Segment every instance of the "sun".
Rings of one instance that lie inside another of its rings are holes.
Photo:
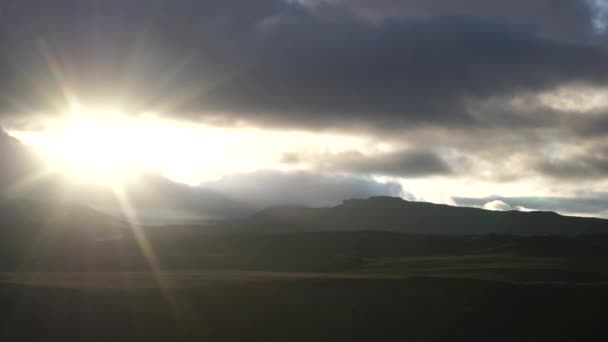
[[[234,160],[240,162],[241,158],[229,158],[234,152],[234,146],[241,146],[238,135],[229,134],[224,130],[173,121],[151,113],[127,114],[117,109],[92,109],[78,106],[73,107],[64,114],[51,116],[41,124],[42,130],[9,130],[9,134],[38,151],[57,170],[75,181],[80,182],[113,184],[131,181],[142,174],[159,174],[178,182],[195,185],[206,179],[216,179],[230,167],[242,167],[234,164]]]

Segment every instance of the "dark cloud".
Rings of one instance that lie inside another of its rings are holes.
[[[182,220],[200,220],[247,216],[258,208],[245,202],[241,198],[228,196],[212,189],[201,187],[195,187],[171,181],[163,176],[155,175],[146,175],[134,182],[124,185],[124,193],[135,210],[141,221],[153,223],[162,222],[174,222]],[[93,188],[85,202],[100,209],[118,213],[123,209],[115,194],[104,186],[90,186]]]
[[[603,85],[608,77],[604,47],[589,44],[587,39],[561,40],[546,38],[529,26],[492,14],[502,8],[482,1],[413,3],[393,2],[400,8],[416,8],[429,14],[424,16],[405,16],[373,23],[352,15],[342,3],[328,3],[312,9],[300,4],[306,1],[263,0],[253,5],[250,1],[232,0],[220,3],[207,1],[59,1],[4,2],[1,40],[3,48],[0,68],[6,76],[4,102],[7,112],[61,107],[67,93],[73,92],[93,103],[118,102],[132,108],[152,108],[186,118],[228,123],[245,121],[264,126],[346,129],[368,127],[399,129],[423,123],[467,127],[487,117],[471,111],[471,107],[490,98],[530,93],[574,82]],[[507,11],[509,18],[532,17],[542,21],[548,13],[574,17],[570,22],[580,22],[584,7],[560,2],[551,9],[546,2],[535,1],[535,6],[517,2],[518,11]],[[488,119],[500,118],[503,125],[513,113],[500,107],[484,107]],[[379,3],[365,8],[384,6]]]
[[[588,154],[573,156],[568,158],[550,159],[541,159],[538,163],[538,169],[541,174],[555,178],[576,180],[577,179],[583,179],[588,180],[608,177],[608,151],[588,151]]]
[[[400,184],[393,182],[381,183],[366,177],[356,176],[336,176],[307,172],[292,172],[261,171],[253,173],[228,175],[218,181],[203,184],[200,188],[212,190],[232,198],[237,198],[257,208],[261,208],[273,205],[290,204],[295,204],[311,206],[329,206],[341,203],[344,199],[353,198],[364,198],[381,195],[394,196],[407,196]]]
[[[440,13],[464,14],[477,16],[502,18],[522,26],[537,30],[552,36],[574,38],[586,37],[591,34],[593,21],[597,16],[597,9],[593,5],[593,1],[581,0],[519,0],[504,2],[477,0],[337,0],[303,0],[302,3],[334,3],[351,9],[357,14],[367,18],[374,19],[430,16]]]
[[[356,198],[367,198],[373,196],[407,196],[399,183],[379,183],[369,178],[357,176],[333,176],[307,172],[258,171],[253,173],[227,175],[217,181],[205,183],[198,187],[194,187],[172,182],[162,177],[150,176],[141,179],[138,183],[127,186],[125,190],[131,203],[137,211],[140,220],[150,223],[171,222],[183,220],[234,218],[245,217],[267,207],[282,205],[302,205],[316,207],[338,205],[345,199]],[[98,187],[97,191],[89,192],[87,202],[99,208],[119,215],[121,208],[113,193]]]
[[[379,175],[411,178],[438,175],[447,175],[453,172],[448,163],[435,153],[431,151],[421,150],[405,150],[395,152],[366,155],[357,151],[343,152],[339,153],[309,154],[286,153],[281,160],[285,163],[307,163],[312,165],[316,169],[327,172],[337,172],[354,174],[373,175]]]
[[[595,113],[587,117],[582,118],[579,116],[574,119],[569,121],[568,125],[571,129],[575,135],[585,138],[601,138],[608,133],[608,111],[604,110],[599,113]]]
[[[146,107],[151,99],[168,91],[175,95],[188,88],[204,87],[206,80],[223,77],[225,73],[249,58],[240,53],[248,47],[247,38],[261,20],[287,6],[280,0],[262,0],[254,2],[237,0],[215,1],[171,0],[134,0],[126,2],[119,0],[59,0],[55,1],[33,0],[7,0],[0,4],[0,38],[1,44],[0,65],[3,75],[3,100],[5,108],[15,111],[48,110],[65,107],[65,93],[74,92],[83,100],[96,104],[105,101],[138,107]]]
[[[549,40],[499,22],[459,17],[433,17],[433,18],[384,23],[372,26],[358,22],[316,23],[312,18],[302,26],[277,30],[272,37],[272,50],[261,61],[214,88],[202,99],[208,106],[234,113],[249,113],[242,118],[270,125],[277,124],[300,126],[348,127],[354,125],[379,126],[385,128],[404,127],[419,123],[431,123],[454,126],[470,126],[483,117],[472,117],[470,105],[493,97],[531,93],[574,82],[603,83],[608,73],[604,61],[606,56],[602,49],[586,45]],[[486,108],[490,119],[494,111],[511,116],[502,107]]]

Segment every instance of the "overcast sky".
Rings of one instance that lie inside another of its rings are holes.
[[[502,1],[474,0],[130,0],[17,0],[0,2],[0,123],[9,133],[56,159],[82,157],[89,150],[94,159],[104,159],[149,173],[155,173],[198,190],[230,191],[230,197],[248,202],[263,193],[264,203],[301,202],[310,205],[329,205],[344,197],[387,194],[413,199],[497,209],[554,210],[567,214],[608,216],[608,4],[607,0],[524,0]],[[73,149],[81,138],[79,154]]]

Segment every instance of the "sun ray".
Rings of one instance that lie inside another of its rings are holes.
[[[26,278],[27,281],[33,272],[32,262],[36,261],[36,253],[40,252],[42,244],[50,242],[55,236],[57,231],[53,229],[52,224],[59,216],[62,212],[61,210],[65,209],[64,205],[67,201],[68,197],[71,192],[68,188],[61,188],[61,191],[57,193],[52,202],[54,206],[48,212],[40,229],[25,251],[17,268],[19,275]],[[43,203],[45,205],[50,205],[51,201]]]
[[[79,107],[80,104],[76,97],[75,93],[68,84],[65,76],[61,66],[55,55],[47,43],[43,41],[40,41],[39,46],[41,52],[43,56],[52,75],[58,83],[63,96],[68,105],[72,108]]]
[[[132,232],[138,246],[157,282],[168,304],[172,310],[175,318],[176,316],[176,301],[174,292],[169,279],[161,269],[158,259],[148,238],[140,222],[136,211],[129,198],[127,193],[124,188],[120,183],[112,183],[112,191],[119,205],[122,212],[127,220],[127,223]]]

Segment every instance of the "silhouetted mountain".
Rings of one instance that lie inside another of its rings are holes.
[[[148,270],[151,263],[166,270],[223,269],[283,271],[335,272],[340,271],[403,274],[429,274],[457,272],[459,276],[476,276],[503,279],[551,280],[578,279],[608,280],[605,261],[608,254],[608,236],[524,236],[493,234],[462,235],[501,229],[510,233],[525,232],[521,235],[543,232],[546,227],[568,227],[568,233],[578,227],[586,232],[599,231],[606,225],[604,220],[563,217],[552,213],[505,213],[411,202],[390,198],[373,198],[366,200],[350,200],[335,208],[313,209],[290,207],[267,209],[238,224],[234,221],[205,225],[161,226],[139,227],[126,224],[83,206],[62,202],[53,203],[27,200],[0,201],[0,270],[90,271]],[[407,217],[421,227],[405,225],[400,232],[396,229]],[[405,234],[406,229],[425,234]],[[474,229],[464,229],[474,223],[480,224]]]
[[[376,230],[420,234],[450,234],[455,235],[492,233],[526,235],[570,235],[608,233],[608,220],[589,218],[562,216],[553,212],[490,211],[476,208],[469,208],[410,201],[392,197],[372,197],[368,199],[353,199],[344,201],[341,205],[332,208],[274,207],[266,209],[239,223],[241,229],[262,232],[325,231]]]
[[[34,155],[17,140],[13,138],[0,128],[0,154],[1,158],[0,167],[0,194],[10,190],[13,187],[21,183],[26,178],[31,175],[40,166]]]

